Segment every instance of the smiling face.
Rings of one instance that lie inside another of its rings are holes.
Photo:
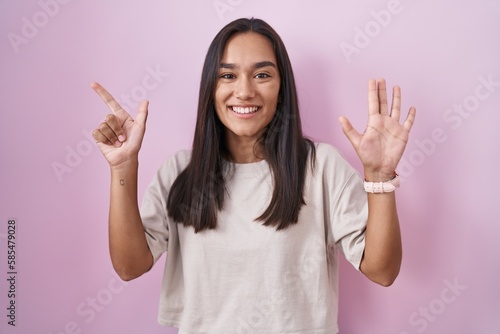
[[[276,111],[280,86],[280,76],[275,55],[272,44],[266,37],[254,32],[238,33],[231,37],[226,44],[219,70],[219,77],[215,92],[215,104],[217,115],[226,129],[226,140],[229,147],[243,143],[253,145],[261,136],[273,118]]]

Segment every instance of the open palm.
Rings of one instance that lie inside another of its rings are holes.
[[[353,146],[363,165],[366,178],[374,178],[374,181],[386,181],[391,178],[402,156],[409,138],[409,133],[414,122],[416,111],[415,107],[411,107],[403,124],[400,124],[401,102],[401,89],[397,86],[394,87],[392,101],[391,110],[388,109],[386,85],[385,80],[382,79],[377,82],[371,78],[368,85],[368,122],[365,131],[361,134],[355,130],[347,118],[341,116],[340,121],[345,134]]]
[[[148,112],[148,101],[142,102],[138,109],[135,120],[124,110],[108,91],[99,84],[94,82],[91,86],[94,90],[102,99],[106,103],[113,113],[107,115],[104,121],[94,130],[92,135],[101,151],[111,167],[116,167],[131,160],[136,158],[141,147],[145,131]]]

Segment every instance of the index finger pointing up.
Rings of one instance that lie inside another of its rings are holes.
[[[101,98],[108,106],[113,112],[115,115],[118,111],[123,109],[120,105],[108,91],[98,83],[94,81],[91,85],[92,88]]]

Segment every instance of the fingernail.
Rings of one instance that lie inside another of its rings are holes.
[[[118,140],[121,142],[125,141],[125,136],[121,135],[119,135]]]
[[[119,147],[123,144],[119,141],[116,141],[114,144],[114,146]]]

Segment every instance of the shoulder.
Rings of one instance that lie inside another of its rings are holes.
[[[316,151],[316,157],[319,158],[329,158],[327,157],[334,158],[342,158],[342,156],[339,150],[334,146],[330,144],[326,143],[318,142],[314,142],[314,144]]]
[[[167,158],[163,164],[162,167],[178,167],[182,169],[183,169],[189,164],[191,157],[191,150],[180,150],[175,153]]]
[[[175,153],[167,158],[158,170],[157,174],[157,178],[163,181],[162,183],[172,183],[182,171],[186,168],[190,161],[191,157],[191,150],[180,150]]]
[[[329,179],[333,178],[338,180],[343,179],[343,180],[350,179],[354,175],[359,173],[354,168],[343,156],[339,149],[332,145],[327,143],[322,143],[314,142],[315,148],[314,166],[315,174],[318,173]]]
[[[326,143],[322,143],[314,142],[315,150],[315,164],[323,165],[324,164],[346,164],[347,162],[342,155],[338,148],[330,144]]]
[[[174,154],[167,158],[167,159],[165,163],[170,164],[172,164],[183,167],[183,169],[189,164],[191,157],[191,150],[179,150]]]

